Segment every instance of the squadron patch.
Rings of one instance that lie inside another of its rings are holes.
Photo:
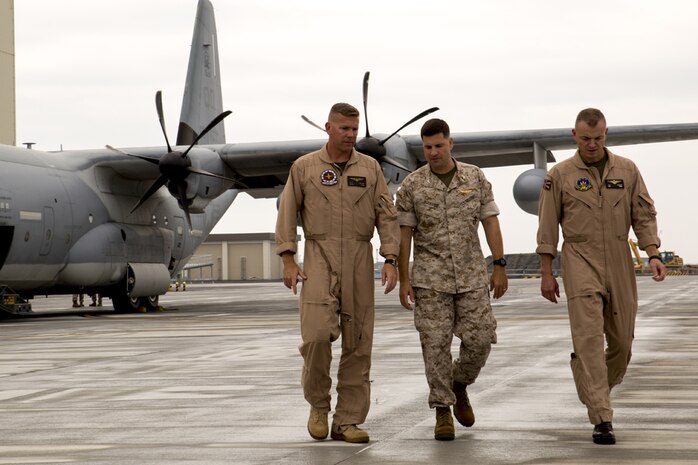
[[[543,187],[545,190],[550,190],[552,187],[552,180],[549,178],[545,178],[544,182]]]
[[[607,179],[605,182],[605,187],[608,189],[623,189],[624,187],[624,181],[621,179]]]
[[[337,184],[338,180],[338,177],[336,172],[332,169],[325,169],[321,174],[321,184],[329,186]]]
[[[359,187],[366,187],[367,185],[366,177],[356,176],[348,176],[348,186]]]
[[[591,182],[586,178],[581,178],[576,181],[575,189],[582,192],[590,190],[592,187]]]

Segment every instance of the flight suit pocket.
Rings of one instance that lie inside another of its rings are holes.
[[[311,302],[302,302],[300,311],[301,329],[301,336],[304,343],[315,342],[332,342],[338,339],[340,334],[340,326],[336,306],[331,303]]]
[[[340,319],[341,323],[340,326],[342,338],[342,348],[346,350],[353,350],[356,346],[354,320],[353,315],[345,313],[340,313]]]
[[[638,206],[645,214],[648,218],[655,217],[657,213],[654,204],[653,200],[645,193],[641,193],[638,197]]]
[[[318,186],[312,181],[306,192],[302,213],[302,223],[306,234],[313,235],[322,235],[330,233],[330,220],[333,214],[330,202],[326,195],[322,191],[323,188],[327,188],[327,186]]]

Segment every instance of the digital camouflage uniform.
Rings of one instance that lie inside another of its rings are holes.
[[[473,383],[487,360],[492,342],[496,344],[496,321],[492,313],[489,298],[487,266],[479,243],[478,226],[483,219],[499,213],[490,184],[477,166],[456,162],[457,170],[448,188],[426,165],[406,177],[397,193],[396,201],[399,225],[412,227],[414,248],[411,281],[416,303],[414,315],[415,327],[419,331],[425,365],[425,371],[430,390],[429,407],[444,407],[455,404],[455,396],[451,389],[453,380],[468,385]],[[461,340],[458,359],[452,362],[451,345],[453,334]]]
[[[337,425],[356,425],[364,422],[370,406],[370,373],[374,317],[374,261],[371,240],[377,227],[381,243],[380,254],[397,256],[399,252],[399,228],[396,220],[397,214],[380,166],[375,160],[354,150],[343,171],[331,162],[328,151],[324,148],[299,158],[293,164],[280,201],[276,229],[277,253],[297,252],[297,218],[300,213],[305,240],[303,270],[307,277],[302,286],[300,298],[301,344],[299,348],[304,360],[302,382],[305,398],[313,408],[330,411],[332,343],[342,335],[342,352],[339,364],[337,387],[338,397],[333,422]]]
[[[656,221],[656,210],[639,171],[632,161],[613,154],[607,149],[608,158],[602,178],[595,167],[587,167],[578,152],[571,158],[555,165],[546,176],[539,203],[539,227],[537,237],[537,253],[556,256],[560,224],[564,240],[561,257],[562,275],[567,302],[574,350],[571,366],[579,398],[587,406],[590,423],[595,424],[612,420],[610,389],[621,382],[630,360],[637,307],[637,293],[634,266],[628,242],[629,228],[633,228],[641,250],[652,244],[660,246]],[[604,352],[604,335],[608,347]]]

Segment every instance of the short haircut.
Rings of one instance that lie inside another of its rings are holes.
[[[581,110],[577,116],[575,123],[575,127],[578,123],[582,122],[586,123],[589,127],[596,127],[599,122],[607,123],[604,114],[599,110],[595,108],[587,108],[582,110]]]
[[[434,118],[425,122],[422,127],[420,134],[422,138],[426,136],[433,136],[438,134],[442,134],[446,137],[450,137],[450,129],[448,125],[443,119]]]
[[[333,114],[337,114],[341,115],[345,117],[359,117],[360,115],[359,111],[353,106],[347,103],[335,103],[331,108],[328,118],[328,120],[331,119]]]

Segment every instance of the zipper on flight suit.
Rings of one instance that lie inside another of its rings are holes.
[[[340,282],[343,280],[342,274],[344,257],[344,253],[342,253],[344,238],[344,223],[343,216],[344,210],[343,206],[344,202],[344,184],[343,182],[345,171],[349,165],[349,160],[345,163],[343,168],[337,164],[333,162],[331,164],[339,173],[338,180],[340,195],[340,253],[339,274],[338,278]],[[348,315],[347,322],[353,325],[353,315]],[[343,323],[344,321],[343,315],[347,314],[340,310],[340,319]],[[340,308],[344,308],[343,307],[340,301]]]
[[[605,270],[608,270],[607,258],[609,255],[609,251],[607,246],[606,233],[606,227],[609,225],[605,225],[603,220],[604,216],[604,198],[602,190],[603,182],[603,175],[594,167],[588,167],[586,168],[594,173],[594,177],[597,182],[598,190],[598,206],[600,209],[601,219],[600,224],[602,231],[602,238],[604,257],[604,286],[607,286],[606,280],[607,276]],[[605,173],[607,164],[604,168]]]

